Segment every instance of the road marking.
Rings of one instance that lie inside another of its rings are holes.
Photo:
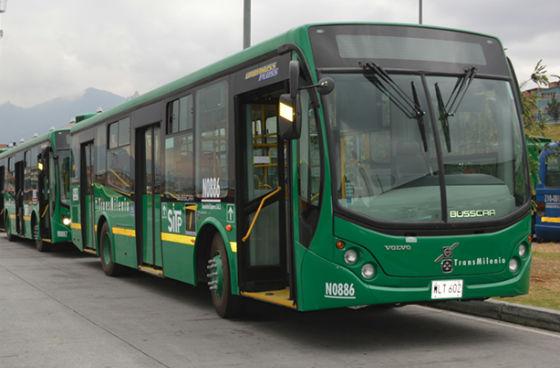
[[[560,339],[560,334],[552,331],[549,331],[536,328],[519,325],[510,322],[497,320],[494,319],[476,316],[445,310],[439,309],[435,309],[430,307],[418,305],[412,305],[415,307],[431,311],[436,311],[444,313],[455,316],[459,316],[467,319],[474,320],[479,322],[490,323],[515,329],[538,334],[559,339]]]

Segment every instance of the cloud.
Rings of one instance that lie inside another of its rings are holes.
[[[26,107],[54,97],[75,94],[91,86],[127,96],[136,91],[145,92],[240,50],[242,43],[242,0],[168,0],[161,2],[142,0],[53,0],[20,0],[9,2],[3,21],[6,36],[0,42],[0,102],[9,101]],[[517,69],[520,81],[526,79],[537,61],[542,58],[552,72],[560,74],[560,59],[554,51],[552,40],[558,40],[560,28],[555,17],[556,1],[546,0],[540,1],[538,10],[530,2],[498,0],[492,1],[473,0],[466,2],[427,0],[424,4],[424,23],[473,30],[492,34],[501,38]],[[262,41],[303,23],[347,20],[415,23],[418,19],[418,1],[360,0],[349,1],[319,0],[286,0],[281,2],[268,0],[252,0],[252,43]]]

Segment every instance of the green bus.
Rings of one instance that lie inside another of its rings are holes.
[[[70,184],[71,154],[69,142],[69,129],[52,129],[48,133],[12,147],[0,154],[0,222],[6,232],[8,240],[13,241],[17,238],[31,239],[35,241],[36,247],[39,251],[45,251],[57,244],[66,243],[71,240],[70,223]]]
[[[70,133],[74,161],[71,185],[72,241],[82,250],[99,256],[105,274],[116,275],[127,267],[190,284],[208,284],[215,309],[223,318],[235,315],[243,298],[255,299],[303,311],[364,305],[475,299],[522,294],[528,292],[530,265],[530,210],[527,160],[521,121],[519,91],[512,67],[498,38],[477,33],[414,25],[348,23],[303,25],[74,125]]]

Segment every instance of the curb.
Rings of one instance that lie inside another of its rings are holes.
[[[560,332],[560,312],[548,309],[517,304],[493,300],[485,301],[450,301],[433,303],[426,305],[430,307],[483,317],[494,319],[526,326]]]

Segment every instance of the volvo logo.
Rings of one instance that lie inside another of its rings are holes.
[[[459,246],[459,242],[456,242],[449,246],[443,247],[442,252],[434,261],[434,263],[440,263],[441,265],[442,272],[447,273],[449,273],[453,271],[453,259],[452,261],[453,253],[454,249],[455,249]]]

